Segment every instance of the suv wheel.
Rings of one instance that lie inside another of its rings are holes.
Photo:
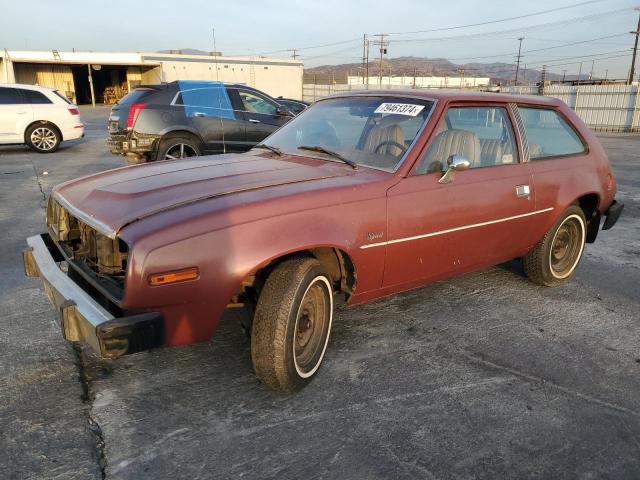
[[[56,127],[47,122],[37,122],[28,128],[25,133],[26,142],[29,147],[39,153],[48,153],[55,152],[59,147],[61,140],[61,136]]]
[[[198,156],[201,156],[201,150],[194,140],[188,137],[169,137],[161,140],[156,156],[156,160],[172,160]]]
[[[317,260],[312,258],[298,258],[283,262],[274,269],[266,280],[257,304],[252,326],[251,341],[251,357],[256,374],[260,380],[275,390],[286,392],[292,392],[300,389],[309,383],[318,370],[323,359],[328,342],[332,323],[333,307],[333,288],[330,276]]]
[[[571,276],[580,261],[584,249],[586,234],[586,223],[583,211],[577,206],[573,205],[568,208],[557,222],[537,244],[523,258],[523,264],[525,272],[528,278],[535,283],[546,286],[556,286]]]

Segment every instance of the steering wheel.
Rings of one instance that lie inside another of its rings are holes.
[[[375,149],[374,148],[374,153],[378,153],[379,149],[384,146],[389,145],[394,146],[400,149],[401,151],[399,155],[397,155],[398,157],[402,155],[406,152],[407,148],[407,147],[403,145],[398,142],[390,140],[386,140],[377,145]]]

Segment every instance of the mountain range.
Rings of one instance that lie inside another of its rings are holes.
[[[506,63],[475,63],[457,64],[443,58],[434,58],[406,56],[383,60],[383,75],[404,76],[443,76],[490,77],[494,83],[512,81],[515,76],[515,65]],[[349,63],[336,65],[324,65],[311,68],[305,68],[305,82],[313,82],[314,78],[320,83],[329,83],[333,80],[337,83],[346,83],[347,75],[362,75],[362,63]],[[538,69],[525,68],[525,64],[521,64],[519,72],[519,82],[526,83],[534,83],[540,81],[542,72]],[[379,74],[379,60],[369,61],[369,76],[375,76]],[[555,81],[562,79],[562,75],[547,73],[547,79]],[[567,75],[566,80],[577,79],[577,75]],[[583,74],[581,78],[587,78]]]

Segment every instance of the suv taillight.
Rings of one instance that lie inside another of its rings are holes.
[[[69,107],[68,110],[71,115],[79,115],[79,109],[76,107]]]
[[[127,122],[127,129],[129,130],[133,129],[133,127],[141,110],[142,110],[148,105],[144,103],[133,103],[130,107]]]

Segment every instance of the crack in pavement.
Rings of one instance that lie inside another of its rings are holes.
[[[34,162],[32,158],[29,158],[29,161],[33,169],[34,173],[36,177],[36,182],[39,188],[43,201],[46,201],[46,193],[44,192],[42,184],[36,167]]]
[[[106,467],[107,463],[105,453],[105,442],[102,430],[99,424],[91,415],[91,411],[95,395],[91,387],[91,378],[87,371],[87,365],[82,347],[74,343],[72,346],[75,358],[75,364],[78,371],[78,379],[81,385],[82,391],[81,401],[87,406],[87,420],[88,428],[95,441],[95,453],[98,466],[102,480],[106,480]],[[43,188],[42,183],[33,159],[30,158],[29,161],[33,169],[38,187],[42,196],[43,204],[40,206],[46,211],[46,194]]]
[[[508,366],[498,364],[469,353],[462,354],[471,361],[482,364],[482,365],[505,372],[532,382],[541,383],[548,385],[555,389],[572,396],[577,397],[588,402],[613,410],[640,418],[640,412],[635,411],[623,406],[603,400],[598,398],[557,384],[553,382],[529,373],[518,370]]]
[[[105,442],[103,433],[99,423],[95,420],[91,414],[92,405],[96,395],[91,387],[91,378],[86,367],[85,355],[82,349],[79,345],[74,343],[73,348],[76,359],[75,363],[78,370],[78,378],[82,388],[82,401],[87,407],[87,421],[89,430],[94,437],[96,457],[102,480],[106,480],[106,470],[107,462],[105,452]]]

